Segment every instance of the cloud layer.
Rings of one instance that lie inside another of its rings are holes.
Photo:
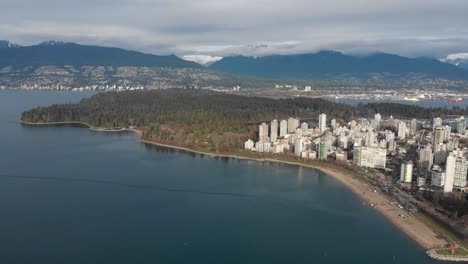
[[[208,62],[220,56],[243,54],[254,56],[311,52],[323,49],[332,49],[350,53],[390,52],[408,56],[429,56],[443,58],[450,54],[468,52],[468,1],[464,0],[307,0],[274,1],[270,0],[233,0],[229,1],[211,0],[85,0],[78,1],[64,0],[3,0],[0,9],[0,39],[6,39],[26,45],[52,39],[90,44],[115,46],[160,54],[176,54],[190,59]]]
[[[447,61],[464,60],[468,60],[468,53],[455,53],[457,54],[452,54],[448,55],[446,59]]]

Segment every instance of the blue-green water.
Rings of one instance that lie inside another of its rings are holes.
[[[0,91],[0,254],[0,263],[113,263],[301,263],[435,263],[426,256],[424,249],[400,232],[373,209],[366,206],[344,186],[328,176],[314,170],[285,165],[206,157],[141,144],[132,133],[105,133],[70,127],[23,127],[18,121],[21,111],[40,105],[78,100],[87,94],[71,93]]]

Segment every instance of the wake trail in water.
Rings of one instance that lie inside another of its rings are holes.
[[[65,182],[69,183],[74,182],[90,183],[94,184],[111,185],[124,187],[142,189],[148,189],[152,190],[169,192],[190,193],[209,195],[224,196],[241,197],[252,198],[256,198],[257,196],[249,194],[239,193],[221,192],[207,191],[192,189],[184,189],[170,188],[156,185],[152,184],[135,184],[113,181],[100,180],[96,179],[82,178],[66,178],[54,176],[40,176],[20,175],[4,174],[0,174],[0,177],[4,178],[21,179],[31,179],[36,180],[55,181]]]
[[[74,177],[66,178],[55,176],[38,176],[24,175],[0,174],[0,178],[21,179],[26,179],[46,181],[52,181],[69,183],[78,182],[83,183],[119,186],[120,187],[139,189],[144,189],[154,191],[159,191],[173,193],[183,193],[203,195],[220,196],[247,199],[269,203],[272,203],[289,208],[294,207],[300,208],[304,210],[312,210],[333,215],[344,216],[355,218],[360,218],[360,216],[349,212],[338,210],[317,204],[311,204],[304,200],[298,201],[276,197],[248,194],[244,193],[224,192],[207,191],[195,189],[177,188],[171,188],[163,186],[151,184],[136,184],[114,181],[85,178],[78,178]]]

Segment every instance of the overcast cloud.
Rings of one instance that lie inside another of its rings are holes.
[[[46,40],[61,40],[81,43],[122,47],[155,54],[174,54],[194,60],[201,59],[206,62],[227,55],[246,55],[259,56],[273,54],[290,54],[312,52],[325,49],[357,54],[376,52],[387,52],[410,56],[428,56],[444,58],[451,54],[468,52],[468,0],[293,0],[283,1],[261,0],[84,0],[77,1],[55,0],[0,0],[0,39],[5,39],[24,45],[34,44]]]

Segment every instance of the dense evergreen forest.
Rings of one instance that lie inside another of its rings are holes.
[[[22,120],[29,122],[47,122],[78,121],[85,122],[93,126],[110,128],[134,126],[145,130],[144,137],[158,142],[218,152],[224,152],[238,149],[247,138],[256,139],[257,122],[290,117],[299,117],[303,119],[316,120],[319,113],[326,113],[330,119],[335,118],[346,122],[359,117],[371,117],[378,112],[385,116],[393,115],[398,116],[430,119],[437,116],[444,117],[448,115],[464,115],[468,113],[467,109],[424,108],[408,105],[382,103],[352,106],[336,103],[321,99],[304,98],[284,99],[274,99],[242,96],[205,90],[168,89],[164,90],[137,91],[102,93],[82,100],[77,104],[65,104],[40,107],[22,113]]]

